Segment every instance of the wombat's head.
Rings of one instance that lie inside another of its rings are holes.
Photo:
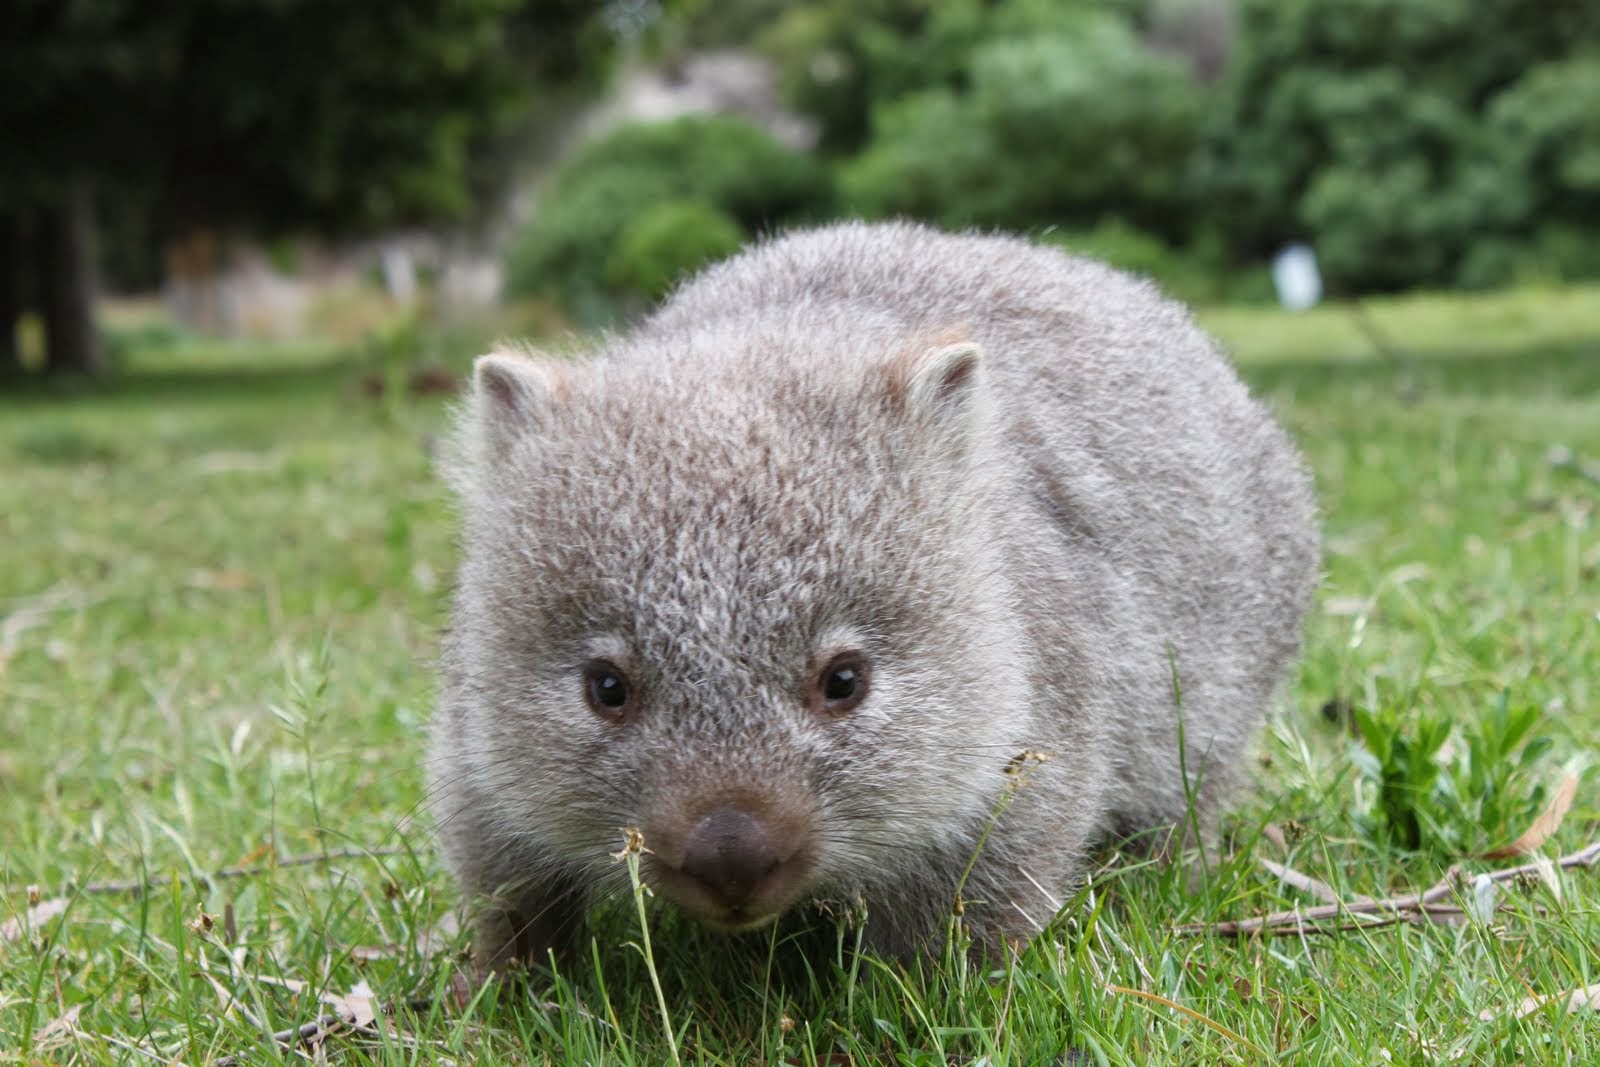
[[[1004,786],[1006,761],[1017,754],[1033,669],[995,532],[1006,521],[983,356],[974,344],[926,342],[787,360],[772,355],[795,338],[701,338],[659,351],[620,353],[576,366],[499,352],[480,359],[461,423],[455,473],[467,528],[454,625],[445,656],[445,726],[501,840],[481,842],[483,850],[531,846],[583,886],[614,885],[627,875],[611,858],[629,826],[643,831],[647,882],[708,924],[733,929],[759,925],[803,897],[872,898],[933,864],[959,872]]]

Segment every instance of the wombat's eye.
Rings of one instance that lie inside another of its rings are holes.
[[[813,700],[819,709],[831,715],[839,715],[851,711],[861,703],[867,695],[870,673],[866,659],[860,653],[850,652],[837,655],[830,660],[817,678]]]
[[[621,720],[630,710],[631,693],[629,685],[623,672],[609,661],[595,660],[587,664],[584,669],[585,696],[590,709],[598,715],[609,720]]]

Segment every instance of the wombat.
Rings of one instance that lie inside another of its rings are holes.
[[[1253,733],[1294,658],[1319,561],[1311,482],[1288,439],[1180,306],[1141,279],[1013,237],[943,234],[917,225],[848,223],[771,239],[701,273],[633,330],[576,364],[502,350],[480,358],[460,418],[451,475],[464,513],[463,554],[432,739],[431,784],[447,862],[478,906],[477,957],[487,969],[572,946],[589,905],[630,882],[615,854],[628,827],[643,832],[643,881],[706,925],[752,929],[807,901],[839,901],[863,913],[868,948],[906,958],[940,944],[956,907],[979,948],[995,949],[1038,932],[1082,875],[1091,849],[1108,837],[1207,822],[1235,782]]]

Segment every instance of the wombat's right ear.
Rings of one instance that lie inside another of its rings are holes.
[[[543,425],[558,385],[556,371],[519,353],[498,349],[477,359],[474,368],[469,418],[487,460],[501,459],[516,442]]]

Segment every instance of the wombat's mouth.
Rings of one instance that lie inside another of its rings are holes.
[[[750,885],[714,887],[692,875],[659,862],[651,864],[646,877],[663,895],[700,923],[710,928],[730,933],[754,930],[772,922],[804,895],[809,886],[810,863],[805,857],[795,856],[775,866]]]
[[[774,802],[769,795],[743,790],[723,793],[683,813],[665,809],[658,820],[642,829],[644,838],[651,845],[646,854],[648,878],[660,892],[694,918],[712,928],[731,931],[754,929],[774,920],[807,891],[814,869],[811,820],[802,807]]]
[[[756,930],[771,924],[780,915],[781,911],[755,916],[748,915],[741,910],[736,909],[721,916],[697,915],[696,918],[704,925],[712,929],[727,933],[741,933]]]

